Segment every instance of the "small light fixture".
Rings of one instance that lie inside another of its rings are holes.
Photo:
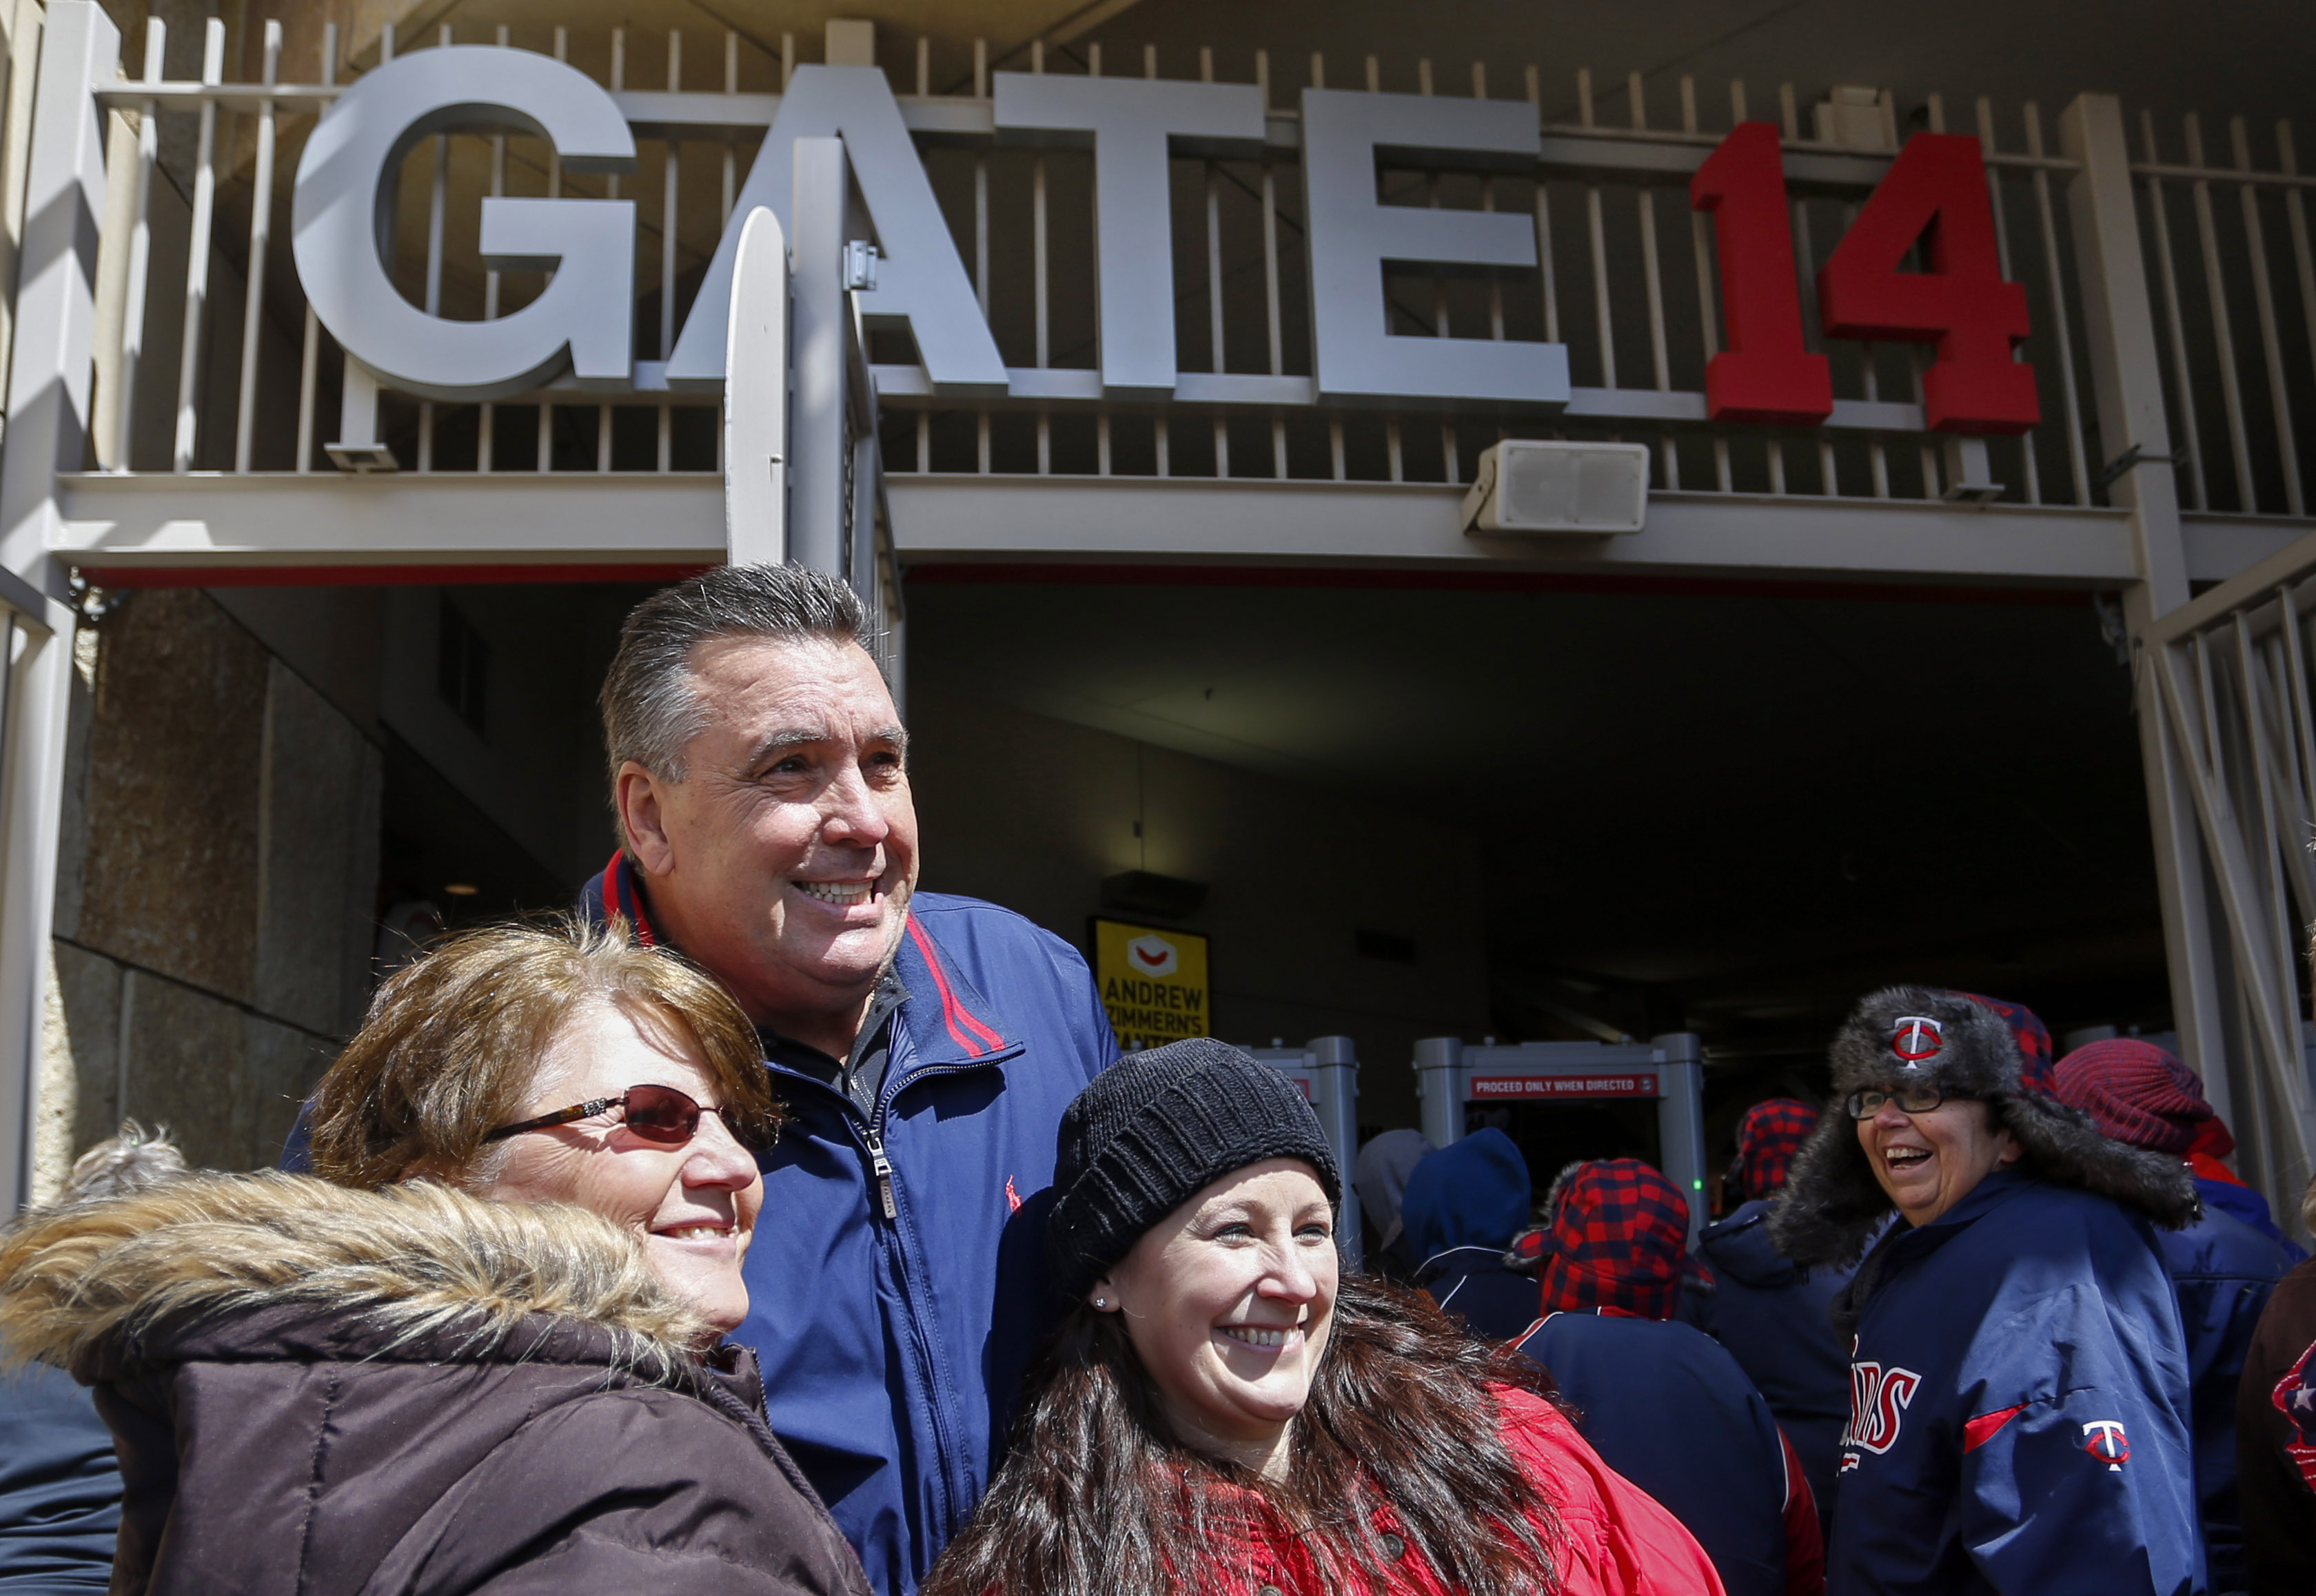
[[[1468,534],[1489,536],[1528,533],[1595,535],[1632,534],[1643,529],[1650,478],[1650,452],[1645,445],[1508,439],[1484,449],[1462,508],[1463,528]]]
[[[445,883],[442,890],[446,895],[456,898],[469,898],[478,894],[480,889],[472,883],[459,882]]]

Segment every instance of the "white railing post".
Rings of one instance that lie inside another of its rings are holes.
[[[728,317],[724,412],[724,457],[727,561],[733,563],[783,562],[788,554],[788,474],[789,275],[786,243],[777,217],[769,208],[758,207],[745,218],[735,262]]]
[[[2176,478],[2161,382],[2159,348],[2134,206],[2126,129],[2117,98],[2087,93],[2071,102],[2061,119],[2066,155],[2080,164],[2066,185],[2101,447],[2111,461],[2134,459],[2110,484],[2114,501],[2129,508],[2138,581],[2124,594],[2125,617],[2142,655],[2135,662],[2135,702],[2152,829],[2174,1017],[2185,1061],[2204,1077],[2207,1095],[2223,1117],[2233,1111],[2222,1025],[2225,1007],[2218,977],[2212,910],[2205,890],[2206,861],[2181,751],[2166,730],[2164,703],[2148,651],[2167,645],[2144,638],[2149,624],[2189,598]]]
[[[837,576],[845,576],[844,526],[848,510],[846,409],[848,302],[843,264],[849,176],[844,144],[840,137],[810,137],[796,141],[790,224],[793,282],[793,407],[790,418],[791,458],[788,550],[790,559]]]
[[[14,340],[10,354],[4,455],[0,455],[0,597],[17,612],[6,641],[12,659],[6,676],[4,728],[0,730],[0,1203],[12,1209],[28,1197],[60,816],[65,737],[71,679],[72,615],[64,604],[67,572],[48,551],[59,523],[57,475],[80,470],[89,431],[99,218],[105,200],[105,118],[93,91],[115,78],[120,38],[94,0],[52,0],[45,30],[31,140]]]

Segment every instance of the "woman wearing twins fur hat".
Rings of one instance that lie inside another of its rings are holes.
[[[2019,1048],[2001,1017],[1959,993],[1897,986],[1864,999],[1831,1049],[1835,1101],[1799,1154],[1769,1226],[1781,1252],[1800,1264],[1848,1264],[1884,1230],[1833,1308],[1838,1330],[1852,1342],[1852,1420],[1843,1434],[1827,1572],[1829,1592],[2005,1592],[2007,1596],[2194,1596],[2205,1589],[2190,1438],[2187,1361],[2176,1299],[2151,1226],[2176,1228],[2194,1219],[2198,1199],[2181,1163],[2106,1139],[2085,1114],[2022,1086]]]
[[[1064,1113],[1047,1238],[1048,1259],[1071,1307],[1028,1385],[1005,1463],[974,1520],[936,1565],[925,1596],[1148,1596],[1171,1590],[1240,1596],[1511,1596],[1512,1592],[1721,1595],[1721,1583],[1697,1545],[1667,1512],[1607,1467],[1543,1393],[1542,1373],[1507,1350],[1475,1343],[1423,1295],[1341,1271],[1333,1228],[1341,1176],[1312,1108],[1286,1078],[1225,1043],[1201,1038],[1127,1057],[1092,1082]]]

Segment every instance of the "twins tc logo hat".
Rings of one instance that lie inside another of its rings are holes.
[[[1897,1019],[1890,1050],[1908,1068],[1916,1068],[1937,1056],[1943,1048],[1943,1026],[1940,1021],[1928,1016],[1906,1015]]]

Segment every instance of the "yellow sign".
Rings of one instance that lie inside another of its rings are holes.
[[[1092,921],[1096,975],[1108,1016],[1122,1045],[1137,1041],[1148,1045],[1212,1033],[1207,936],[1102,919]]]

